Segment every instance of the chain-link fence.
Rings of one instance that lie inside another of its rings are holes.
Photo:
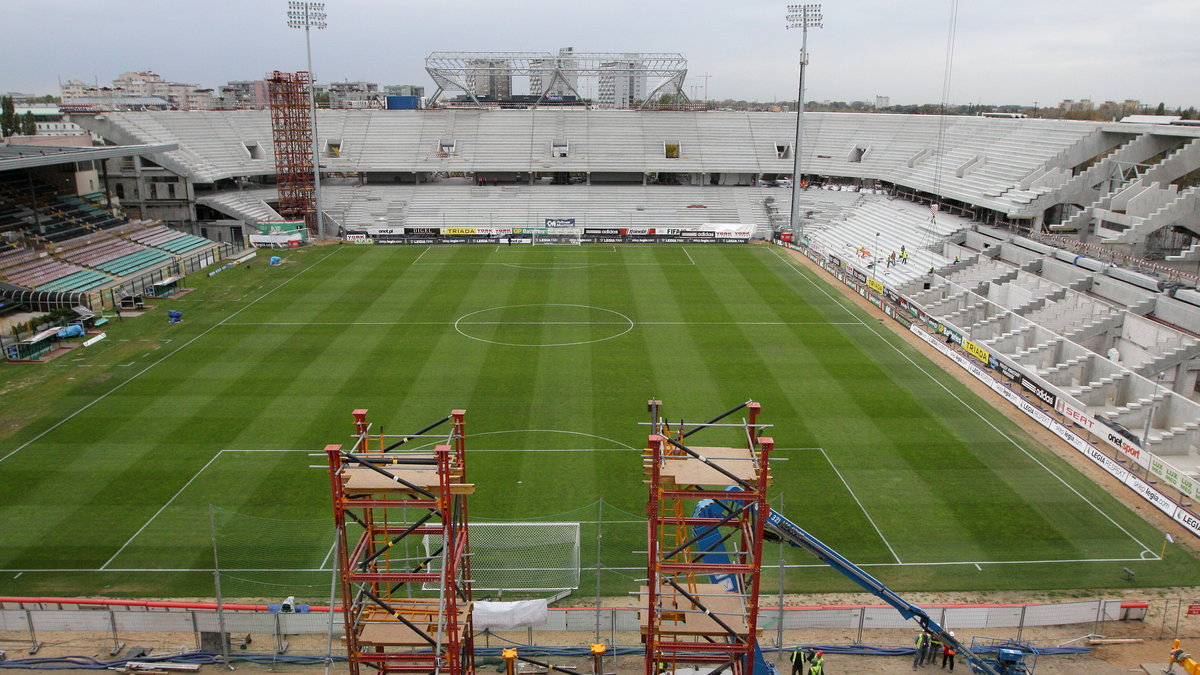
[[[17,660],[19,650],[42,656],[68,654],[127,654],[130,645],[154,648],[155,654],[195,651],[221,654],[222,648],[235,658],[250,654],[276,664],[317,663],[340,656],[341,615],[318,605],[311,612],[289,613],[267,606],[203,603],[32,599],[0,598],[0,648]],[[1185,640],[1200,639],[1200,600],[1185,598],[1158,598],[1141,602],[1109,598],[1057,603],[925,606],[931,616],[960,635],[1025,640],[1043,648],[1085,643],[1094,637],[1155,639],[1179,637]],[[759,621],[765,630],[760,642],[767,649],[804,644],[908,647],[917,624],[902,619],[892,608],[879,606],[780,607],[762,607]],[[525,630],[476,635],[476,647],[484,650],[513,645],[582,646],[599,641],[613,648],[640,648],[637,608],[552,608],[546,624]],[[229,636],[223,646],[219,640],[222,634]]]

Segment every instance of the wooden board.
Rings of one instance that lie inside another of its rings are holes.
[[[664,481],[680,486],[693,485],[720,487],[728,487],[738,485],[735,481],[698,459],[686,455],[667,457],[660,471]],[[731,474],[751,484],[757,483],[757,473],[750,451],[745,448],[705,447],[691,447],[690,449]]]
[[[419,634],[403,623],[381,611],[377,613],[372,612],[359,628],[359,643],[365,645],[427,647],[431,646]],[[435,604],[430,611],[419,610],[411,613],[405,610],[411,608],[397,607],[406,618],[426,632],[433,640],[438,640],[438,621]],[[458,625],[462,626],[471,613],[471,604],[458,609]],[[442,642],[446,641],[443,635]]]
[[[709,636],[724,636],[728,634],[712,617],[704,613],[695,605],[672,587],[665,584],[659,592],[665,597],[662,603],[663,614],[677,620],[660,622],[659,632],[663,635]],[[697,584],[694,595],[711,611],[718,614],[721,620],[736,632],[743,635],[749,632],[741,597],[726,591],[723,586],[712,584]],[[648,615],[644,608],[639,613],[639,623],[643,634],[648,630]],[[642,586],[639,592],[640,601],[644,606],[648,599],[648,587]],[[668,602],[666,598],[674,598],[676,602]],[[686,611],[672,611],[676,609]]]
[[[378,493],[413,492],[411,488],[390,479],[371,469],[360,466],[349,466],[342,472],[342,480],[347,492],[356,493]],[[382,470],[420,488],[436,494],[439,490],[438,472],[436,465],[410,465],[399,464],[379,466]],[[461,473],[453,470],[451,480],[451,493],[468,494],[473,493],[473,485],[460,483]],[[406,457],[431,458],[434,455],[406,455]]]

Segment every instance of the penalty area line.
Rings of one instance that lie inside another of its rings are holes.
[[[827,452],[823,448],[819,450],[830,466],[846,488],[880,538],[888,549],[898,564],[904,564],[897,554],[859,498],[836,466],[832,461]]]
[[[129,545],[135,539],[184,491],[195,481],[197,477],[207,469],[219,456],[225,452],[223,449],[217,452],[173,495],[102,565],[99,569],[103,572]]]

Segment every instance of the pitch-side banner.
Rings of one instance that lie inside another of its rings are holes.
[[[962,345],[963,349],[986,365],[990,362],[990,352],[986,349],[974,342],[965,338]]]

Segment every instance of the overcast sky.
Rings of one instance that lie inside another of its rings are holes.
[[[752,0],[328,0],[329,29],[313,32],[314,68],[318,81],[361,79],[386,84],[419,84],[434,92],[422,60],[431,51],[553,51],[568,45],[579,51],[681,52],[689,59],[689,85],[708,83],[708,97],[786,101],[795,98],[800,33],[784,29],[785,1]],[[954,103],[1055,104],[1062,99],[1120,100],[1129,98],[1170,107],[1200,105],[1200,0],[967,0],[960,3],[950,97]],[[150,69],[171,80],[216,87],[232,79],[258,79],[271,70],[305,69],[303,33],[285,26],[286,0],[57,0],[57,2],[4,2],[5,47],[0,69],[0,90],[56,95],[59,78],[109,82],[122,71]],[[806,99],[815,100],[873,100],[875,95],[890,96],[892,104],[941,101],[951,0],[843,0],[824,4],[825,28],[810,31],[810,65]]]

